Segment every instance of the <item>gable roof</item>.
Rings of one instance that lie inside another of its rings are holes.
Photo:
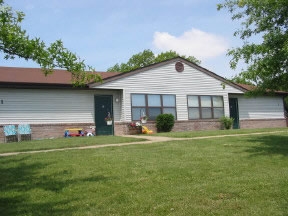
[[[6,67],[0,67],[0,84],[1,86],[6,85],[24,85],[37,86],[41,85],[50,86],[72,86],[72,74],[69,72],[65,70],[55,69],[53,73],[46,76],[44,74],[41,68],[28,68]],[[96,73],[100,75],[101,75],[102,79],[104,79],[120,74],[116,72],[94,72]]]
[[[248,91],[252,91],[256,89],[256,86],[247,84],[234,83],[237,85],[247,90]],[[282,91],[276,91],[273,93],[276,93],[278,95],[287,95],[288,93],[288,92]],[[272,91],[266,90],[266,93],[270,93],[268,92],[272,93]]]
[[[248,91],[254,90],[256,87],[252,85],[238,83],[234,83],[239,86],[240,86]]]
[[[59,69],[55,69],[53,73],[45,76],[41,68],[30,68],[8,67],[0,67],[0,87],[31,87],[36,88],[40,87],[57,88],[69,88],[73,87],[72,80],[72,74],[68,71]],[[216,79],[241,91],[245,93],[245,92],[253,90],[256,87],[250,85],[234,83],[200,66],[181,57],[175,57],[175,58],[167,60],[157,63],[141,68],[133,70],[129,72],[121,73],[123,72],[94,72],[101,76],[103,80],[103,83],[96,83],[92,82],[87,84],[86,89],[92,87],[130,76],[172,63],[177,62],[182,62]],[[276,94],[288,94],[287,92],[281,91],[277,91]]]
[[[228,80],[204,68],[179,56],[174,58],[150,65],[148,66],[133,70],[129,72],[120,73],[117,75],[109,77],[103,79],[103,83],[91,83],[90,82],[89,87],[94,87],[102,84],[105,83],[120,79],[140,73],[153,69],[172,63],[177,62],[182,62],[206,74],[207,75],[212,77],[220,81],[237,89],[246,93],[247,89]]]

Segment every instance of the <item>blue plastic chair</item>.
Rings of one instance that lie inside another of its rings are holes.
[[[20,141],[31,140],[31,129],[29,124],[19,124],[18,127],[18,131],[19,139]]]
[[[14,125],[5,125],[3,126],[4,134],[4,142],[17,142],[18,140],[16,126]]]

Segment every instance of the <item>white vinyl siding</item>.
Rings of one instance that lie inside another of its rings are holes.
[[[115,97],[119,97],[120,93],[113,91],[107,91],[75,90],[63,90],[20,89],[22,90],[14,89],[0,89],[0,98],[3,102],[0,106],[0,124],[13,124],[26,123],[33,124],[66,123],[94,123],[94,95],[97,94],[112,95]],[[116,104],[114,99],[114,118],[116,121],[120,119],[120,112],[121,100]]]
[[[241,120],[250,119],[280,119],[284,118],[284,109],[283,98],[279,96],[273,96],[275,97],[270,96],[254,97],[248,98],[244,96],[238,96],[240,95],[236,96],[229,96],[234,98],[238,98],[239,119]]]
[[[227,84],[223,90],[222,82],[184,63],[184,71],[180,73],[175,70],[175,62],[160,67],[145,71],[113,81],[94,87],[98,89],[103,89],[107,88],[112,89],[123,89],[124,97],[122,109],[126,111],[123,117],[123,121],[131,121],[131,94],[135,93],[142,94],[169,94],[176,95],[176,100],[177,120],[188,120],[187,95],[210,95],[223,96],[224,108],[225,115],[229,115],[228,93],[244,93],[241,91],[228,85]]]

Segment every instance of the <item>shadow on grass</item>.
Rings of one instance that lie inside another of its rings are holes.
[[[256,143],[258,144],[251,147],[246,151],[250,153],[251,153],[255,156],[260,155],[273,155],[277,154],[279,155],[288,156],[288,136],[270,135],[266,135],[268,136],[258,137],[251,137],[249,140],[249,142]]]
[[[108,178],[101,176],[94,176],[86,178],[73,178],[73,174],[70,170],[65,170],[47,174],[41,170],[50,165],[49,163],[33,162],[29,161],[30,156],[19,159],[12,157],[0,158],[0,209],[1,215],[36,215],[40,216],[47,215],[71,215],[76,211],[79,206],[74,206],[70,203],[79,201],[75,197],[65,196],[65,193],[61,193],[63,189],[71,185],[78,184],[85,182],[107,181]],[[60,193],[62,197],[61,199],[56,199]]]
[[[60,215],[72,215],[74,210],[75,211],[76,211],[76,207],[71,208],[71,207],[64,209],[60,206],[68,206],[68,204],[74,200],[70,199],[58,201],[53,201],[38,203],[33,203],[29,202],[29,201],[25,195],[21,195],[23,196],[15,196],[7,198],[0,198],[0,207],[1,215],[5,216],[20,215],[37,215],[41,216]]]

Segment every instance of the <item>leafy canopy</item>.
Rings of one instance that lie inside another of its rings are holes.
[[[235,48],[228,51],[228,55],[232,57],[230,64],[231,68],[235,68],[241,59],[248,65],[247,71],[242,72],[239,76],[243,80],[257,84],[257,91],[264,92],[266,88],[274,91],[279,90],[288,91],[288,76],[287,72],[288,66],[288,0],[225,0],[224,3],[218,4],[218,10],[227,9],[232,15],[232,20],[240,20],[242,27],[235,32],[234,35],[240,38],[244,42],[242,47]],[[260,43],[253,42],[254,36],[263,37]]]
[[[126,72],[140,68],[151,65],[152,64],[160,62],[174,58],[180,56],[179,54],[174,51],[169,51],[160,53],[159,55],[155,55],[151,50],[147,49],[142,52],[139,53],[134,55],[129,59],[127,63],[116,64],[113,66],[107,69],[107,71],[111,71],[111,72],[115,71],[120,72]],[[188,60],[197,64],[198,64],[202,63],[194,57],[192,56],[187,56],[183,55],[180,57],[182,57]]]
[[[4,53],[4,59],[13,59],[16,57],[22,58],[26,60],[32,60],[41,66],[46,76],[47,75],[53,73],[53,68],[62,68],[72,73],[72,82],[76,85],[83,85],[90,81],[98,82],[102,80],[100,76],[94,73],[89,72],[85,72],[86,70],[95,71],[90,66],[86,66],[83,60],[82,60],[64,47],[62,41],[58,40],[48,46],[38,38],[30,38],[26,31],[21,28],[21,23],[26,15],[23,12],[15,11],[9,6],[5,4],[3,0],[0,0],[0,51]]]

